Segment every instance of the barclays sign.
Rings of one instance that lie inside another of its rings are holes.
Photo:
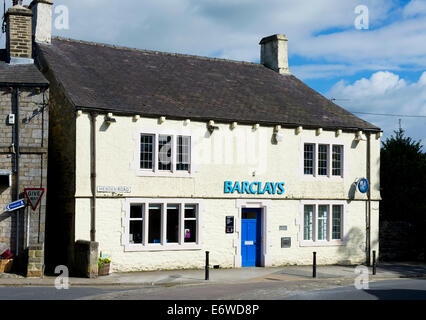
[[[285,193],[285,182],[276,182],[278,183],[268,182],[264,183],[260,182],[246,182],[248,181],[239,182],[225,181],[224,190],[225,194],[232,194],[236,193],[243,194],[257,194],[259,195],[267,193],[273,195],[281,195]]]

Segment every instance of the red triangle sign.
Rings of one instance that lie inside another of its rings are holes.
[[[46,190],[45,188],[25,188],[24,190],[26,198],[27,198],[28,202],[34,212],[36,210],[40,202],[42,197],[44,194]]]

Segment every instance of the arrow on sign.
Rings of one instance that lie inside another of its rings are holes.
[[[38,206],[40,202],[42,197],[46,190],[45,188],[26,188],[25,190],[24,188],[25,195],[33,211],[35,211]]]
[[[26,206],[25,202],[22,198],[21,200],[16,201],[7,205],[5,210],[9,212],[17,210]]]

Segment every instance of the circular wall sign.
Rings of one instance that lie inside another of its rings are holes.
[[[369,187],[369,183],[367,179],[363,178],[359,180],[358,185],[358,190],[362,193],[366,193],[368,191]]]

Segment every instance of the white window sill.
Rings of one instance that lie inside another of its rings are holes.
[[[342,182],[344,181],[344,177],[342,176],[321,176],[317,175],[317,176],[303,174],[303,180],[310,181],[329,181]]]
[[[139,177],[171,177],[186,178],[190,178],[194,177],[192,171],[191,173],[183,171],[170,172],[166,171],[158,171],[156,172],[148,170],[138,170],[136,174]]]
[[[304,240],[299,242],[299,246],[302,247],[320,247],[337,246],[341,246],[345,245],[344,241],[340,240],[324,241],[321,240],[317,241],[308,241]]]
[[[166,251],[170,251],[201,250],[203,246],[193,243],[195,244],[186,244],[182,245],[176,244],[169,244],[164,246],[160,244],[151,244],[147,245],[137,244],[126,244],[125,247],[125,252],[145,252]]]

